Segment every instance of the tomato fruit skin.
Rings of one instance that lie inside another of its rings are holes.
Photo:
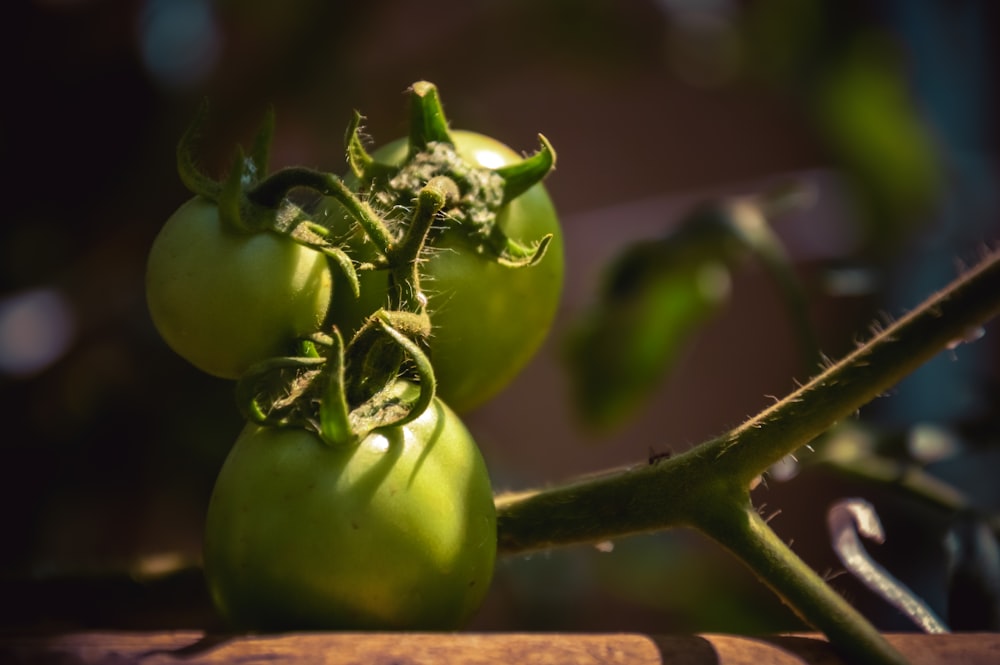
[[[207,512],[204,546],[205,572],[214,601],[223,616],[237,628],[254,630],[361,629],[449,629],[458,627],[478,608],[489,587],[496,554],[496,516],[488,473],[478,449],[459,418],[437,399],[421,416],[407,425],[385,428],[369,435],[357,446],[328,446],[309,430],[246,426],[220,471]]]
[[[553,237],[542,260],[534,266],[511,268],[498,264],[491,256],[479,253],[473,243],[458,229],[447,228],[430,236],[420,267],[421,287],[428,300],[427,308],[433,327],[428,349],[435,371],[439,396],[457,412],[464,413],[484,403],[506,387],[536,353],[551,328],[558,309],[564,277],[564,245],[561,227],[553,204],[544,186],[539,182],[500,210],[497,221],[506,235],[524,244],[536,242],[549,233]],[[364,317],[387,303],[388,276],[383,272],[362,274],[361,300],[349,296],[339,299],[334,321],[344,330],[354,331]],[[522,157],[501,142],[484,135],[468,131],[451,130],[457,153],[470,163],[487,168],[496,168],[521,161]],[[408,145],[404,138],[376,150],[372,155],[379,162],[399,165],[405,158]]]
[[[285,354],[291,341],[320,329],[327,313],[333,288],[332,277],[325,255],[271,232],[243,233],[225,228],[214,203],[197,195],[182,205],[167,221],[153,242],[148,259],[146,277],[147,304],[156,329],[172,349],[202,371],[226,379],[238,379],[250,365],[270,357]]]

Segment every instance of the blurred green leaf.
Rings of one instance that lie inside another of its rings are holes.
[[[940,192],[941,171],[936,152],[926,127],[919,117],[899,67],[884,39],[876,34],[859,35],[844,55],[828,68],[813,97],[812,112],[834,149],[867,191],[876,210],[872,222],[883,226],[882,232],[893,231],[895,226],[910,224],[928,209]]]
[[[860,211],[859,220],[872,248],[881,252],[895,250],[919,222],[927,217],[944,190],[940,137],[935,138],[914,91],[913,54],[906,51],[899,37],[862,5],[811,0],[763,0],[751,6],[744,18],[745,34],[756,72],[775,84],[792,92],[857,194]]]
[[[729,273],[724,264],[712,257],[676,250],[662,241],[651,241],[630,248],[612,268],[608,286],[595,308],[580,321],[571,336],[567,349],[577,405],[585,421],[596,427],[610,427],[624,421],[657,385],[664,374],[673,364],[691,333],[727,301],[729,290]]]
[[[746,257],[754,257],[769,271],[785,300],[811,367],[818,350],[805,312],[806,300],[780,241],[771,229],[766,219],[809,200],[800,187],[784,187],[760,196],[732,198],[695,207],[673,232],[661,238],[640,241],[626,247],[607,267],[596,302],[583,314],[569,332],[565,348],[575,404],[584,423],[596,429],[610,429],[623,423],[642,406],[670,371],[694,333],[729,301],[731,268]]]

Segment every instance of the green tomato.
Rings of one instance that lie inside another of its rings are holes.
[[[146,290],[148,307],[157,330],[172,349],[199,369],[218,377],[236,380],[250,365],[270,357],[287,353],[291,341],[320,329],[328,309],[332,290],[332,278],[325,255],[270,232],[243,233],[225,228],[215,203],[197,196],[181,206],[167,221],[152,245],[147,265]]]
[[[209,504],[204,539],[204,568],[213,600],[223,616],[237,628],[256,630],[348,629],[451,629],[459,626],[477,609],[489,588],[496,554],[496,516],[488,472],[476,445],[458,417],[437,399],[420,417],[406,425],[386,428],[369,435],[358,446],[330,447],[311,431],[247,425],[221,469]]]
[[[458,412],[465,412],[483,403],[507,386],[537,352],[553,324],[561,294],[564,270],[564,249],[562,233],[552,201],[543,185],[538,183],[498,212],[498,225],[509,237],[528,245],[548,234],[554,235],[543,260],[532,267],[508,268],[481,254],[459,230],[448,228],[439,233],[432,232],[420,268],[422,289],[427,299],[432,328],[429,352],[436,374],[439,396]],[[364,317],[386,304],[387,274],[375,272],[362,274],[362,299],[338,298],[337,310],[332,313],[335,322],[343,331],[354,332]],[[452,130],[456,151],[468,162],[490,169],[521,161],[522,157],[495,139],[472,132]],[[401,139],[372,153],[379,162],[398,164],[405,158],[408,143]]]

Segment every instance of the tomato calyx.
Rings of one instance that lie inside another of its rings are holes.
[[[475,251],[505,266],[518,267],[536,265],[543,257],[553,236],[547,235],[527,245],[509,237],[498,223],[498,216],[505,206],[547,176],[555,166],[555,152],[544,136],[539,135],[540,151],[518,163],[497,168],[487,168],[471,163],[458,154],[435,85],[421,80],[410,88],[410,129],[407,154],[401,165],[381,163],[368,153],[361,138],[362,116],[356,112],[346,135],[348,163],[363,192],[391,229],[406,226],[413,201],[429,182],[440,179],[450,181],[454,188],[440,214],[448,227],[462,230]]]
[[[288,196],[296,188],[309,187],[359,205],[359,201],[336,176],[301,168],[286,168],[269,174],[270,149],[275,127],[274,109],[267,111],[248,154],[240,145],[236,147],[227,176],[221,180],[213,179],[197,165],[194,149],[207,116],[208,106],[204,102],[179,142],[176,155],[178,172],[182,181],[189,190],[217,205],[221,222],[230,232],[247,234],[273,232],[324,254],[340,269],[355,297],[361,291],[355,263],[339,244],[331,238],[328,229],[312,221],[310,216]]]
[[[318,332],[296,354],[269,359],[253,368],[240,383],[238,399],[247,418],[260,423],[308,427],[332,443],[355,441],[360,434],[406,417],[412,406],[393,397],[393,383],[414,380],[434,394],[433,372],[422,369],[423,355],[433,349],[438,361],[449,356],[435,345],[450,327],[436,320],[434,341],[429,336],[428,302],[435,318],[442,309],[437,291],[424,292],[422,284],[441,277],[434,270],[438,254],[454,255],[472,271],[535,266],[554,247],[556,263],[561,270],[561,243],[552,243],[551,206],[540,183],[555,166],[555,154],[545,137],[539,136],[541,149],[521,161],[505,147],[469,148],[465,132],[450,132],[435,85],[419,81],[411,87],[410,130],[402,164],[387,152],[368,153],[361,140],[361,115],[356,113],[345,137],[350,173],[343,177],[301,166],[268,171],[275,122],[273,110],[266,115],[248,152],[237,147],[227,176],[216,181],[196,165],[194,148],[208,109],[203,105],[177,148],[177,162],[182,181],[195,193],[214,204],[225,231],[239,234],[272,233],[324,254],[339,270],[353,295],[338,312],[333,304]],[[506,278],[514,291],[528,292],[524,286],[537,273],[526,270]],[[543,227],[524,225],[540,207]],[[542,236],[526,244],[508,235]],[[339,338],[331,323],[339,325],[345,339]],[[508,371],[490,368],[491,375]]]
[[[373,314],[346,345],[338,329],[333,328],[330,334],[318,333],[300,342],[300,355],[272,358],[255,365],[238,381],[236,393],[238,405],[247,419],[258,424],[279,427],[300,427],[314,432],[329,446],[354,446],[376,429],[407,424],[428,408],[435,396],[436,383],[432,366],[420,343],[431,331],[426,313],[380,310]]]
[[[261,182],[268,170],[271,143],[275,125],[274,109],[267,111],[248,155],[240,145],[236,147],[228,175],[220,181],[212,178],[198,166],[195,156],[195,147],[208,114],[208,104],[203,102],[178,144],[176,156],[179,176],[187,188],[195,194],[213,202],[219,207],[220,216],[227,229],[234,232],[253,233],[269,230],[273,225],[273,218],[282,218],[285,222],[298,217],[302,211],[287,201],[274,201],[273,205],[256,205],[245,194]]]

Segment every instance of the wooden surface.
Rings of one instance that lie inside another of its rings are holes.
[[[844,663],[823,639],[812,635],[793,635],[753,638],[727,635],[651,636],[636,634],[529,634],[323,633],[252,636],[207,635],[196,631],[172,632],[90,632],[29,636],[0,636],[0,663],[59,663],[117,665],[125,663],[194,665],[228,663],[317,663],[343,665],[563,665],[771,665],[838,665]],[[1000,663],[1000,633],[938,635],[894,634],[886,637],[916,665],[930,664],[993,665]]]

